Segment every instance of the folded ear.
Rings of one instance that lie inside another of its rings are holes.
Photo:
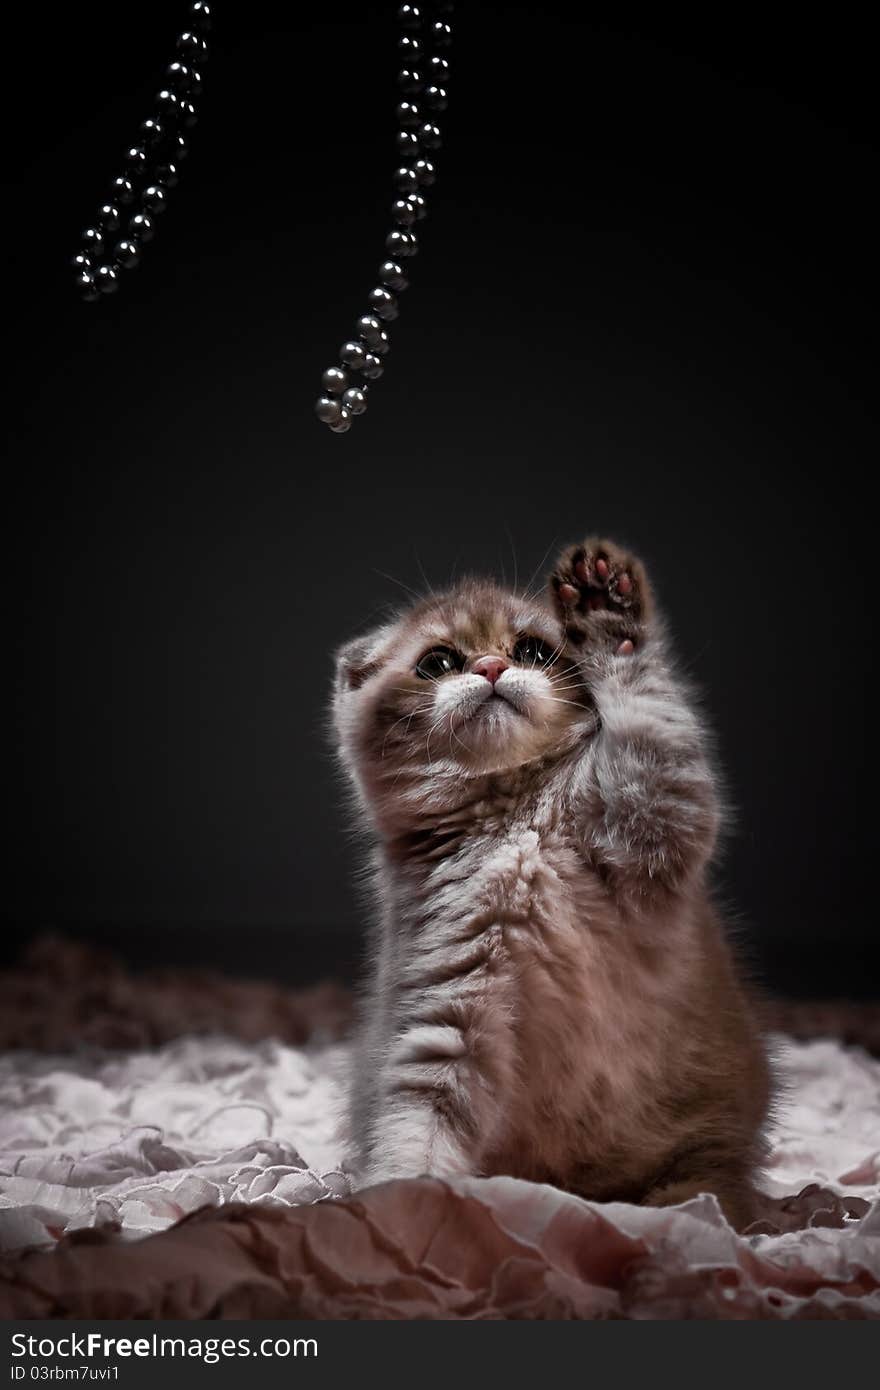
[[[337,693],[358,689],[382,665],[382,648],[388,633],[388,628],[382,628],[351,640],[338,649],[335,657],[336,667],[336,687]]]

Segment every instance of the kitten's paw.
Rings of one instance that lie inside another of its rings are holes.
[[[621,655],[630,655],[644,637],[651,606],[650,593],[643,567],[640,562],[610,541],[591,539],[580,545],[568,548],[560,557],[551,577],[551,598],[569,641],[578,646],[586,643],[603,645]]]

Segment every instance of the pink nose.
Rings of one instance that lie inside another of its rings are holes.
[[[485,656],[478,659],[472,666],[472,672],[485,677],[493,686],[503,671],[507,669],[509,664],[504,658],[492,656]]]

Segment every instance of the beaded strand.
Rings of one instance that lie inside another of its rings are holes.
[[[206,35],[211,27],[211,7],[207,0],[195,0],[189,7],[189,26],[177,37],[175,58],[165,70],[163,86],[157,94],[154,112],[141,123],[138,140],[126,150],[123,172],[113,180],[107,201],[101,206],[94,222],[83,231],[81,249],[73,256],[72,263],[81,297],[90,302],[119,289],[121,273],[140,265],[144,246],[154,235],[156,218],[167,208],[169,191],[179,182],[179,162],[188,154],[188,139],[183,132],[192,128],[199,120],[195,103],[203,83],[199,69],[209,57]]]
[[[436,171],[431,156],[442,144],[436,117],[446,109],[449,63],[445,53],[452,42],[452,29],[447,17],[453,10],[452,3],[431,4],[429,15],[417,4],[404,3],[398,8],[398,21],[403,31],[397,46],[404,65],[397,78],[402,97],[397,106],[397,148],[403,161],[393,175],[395,196],[391,209],[393,225],[384,245],[389,257],[379,266],[378,285],[368,294],[368,311],[357,320],[355,335],[343,343],[339,353],[339,364],[327,368],[321,377],[322,393],[315,404],[315,415],[335,433],[346,433],[351,427],[352,419],[367,410],[368,383],[384,374],[383,359],[390,347],[387,327],[399,314],[398,295],[407,289],[410,280],[401,263],[418,254],[418,238],[413,225],[427,216],[426,190],[435,183]]]

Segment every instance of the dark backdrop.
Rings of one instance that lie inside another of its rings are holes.
[[[113,299],[87,306],[74,296],[66,263],[148,105],[186,9],[180,2],[122,9],[99,1],[52,16],[24,9],[8,35],[8,65],[21,85],[7,118],[9,399],[7,764],[10,810],[6,951],[48,924],[118,942],[134,960],[188,959],[297,978],[351,965],[360,931],[353,856],[324,732],[331,648],[412,587],[469,569],[532,572],[555,545],[597,529],[632,544],[649,560],[687,668],[704,687],[737,811],[720,885],[769,984],[794,992],[870,994],[876,987],[869,825],[861,809],[866,749],[868,495],[860,481],[868,449],[866,362],[872,70],[844,8],[794,23],[771,7],[573,20],[569,6],[460,5],[440,174],[385,375],[350,435],[334,437],[311,416],[319,376],[360,311],[382,252],[394,163],[395,5],[243,6],[217,0],[214,48],[190,161],[144,264]]]

